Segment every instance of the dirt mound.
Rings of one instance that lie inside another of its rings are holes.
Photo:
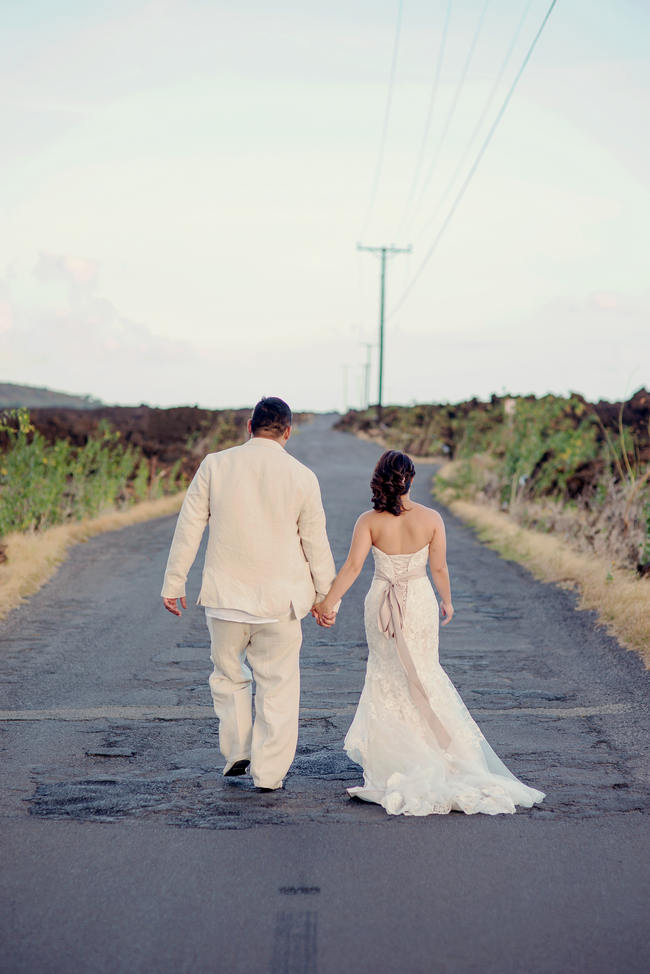
[[[82,446],[90,436],[96,435],[103,420],[108,423],[112,429],[119,432],[123,442],[137,448],[148,458],[155,458],[161,466],[168,466],[181,459],[185,471],[192,474],[197,462],[205,453],[244,441],[246,437],[246,423],[250,415],[250,409],[216,411],[187,406],[164,409],[141,405],[136,407],[106,407],[81,411],[72,409],[44,408],[30,411],[31,419],[36,429],[51,443],[64,438],[76,446]]]
[[[535,395],[515,397],[493,395],[488,401],[474,399],[454,404],[420,404],[413,406],[384,406],[382,423],[378,426],[373,406],[365,412],[351,410],[341,418],[335,427],[341,430],[358,433],[385,443],[391,447],[422,456],[444,453],[452,457],[467,433],[468,423],[475,429],[491,429],[501,425],[511,403],[514,409],[517,401],[536,403]],[[572,394],[567,401],[564,419],[577,428],[582,421],[586,409],[595,414],[604,430],[599,433],[599,442],[604,441],[607,435],[614,441],[618,442],[621,424],[632,435],[637,453],[635,459],[641,463],[650,461],[650,393],[642,387],[627,402],[610,402],[602,400],[597,403],[590,403],[579,394]]]
[[[614,402],[600,401],[592,406],[605,428],[615,434],[619,434],[620,423],[631,430],[640,450],[639,459],[643,461],[650,461],[650,392],[643,388],[637,391],[631,399],[625,402]]]

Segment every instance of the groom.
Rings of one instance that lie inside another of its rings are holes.
[[[256,786],[265,790],[279,789],[295,754],[298,731],[299,693],[299,653],[302,641],[301,620],[324,597],[335,578],[335,567],[328,540],[318,481],[314,473],[284,450],[291,433],[292,414],[288,405],[280,398],[268,397],[257,402],[247,426],[251,438],[243,445],[205,456],[190,485],[177,521],[161,593],[166,610],[180,617],[177,599],[186,608],[185,583],[207,523],[209,534],[198,603],[205,607],[214,669],[209,681],[215,711],[219,719],[219,745],[226,762],[224,776],[244,775],[249,765]],[[252,677],[256,681],[255,718],[252,722]],[[316,616],[325,627],[333,621]]]

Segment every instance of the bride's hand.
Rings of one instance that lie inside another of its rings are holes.
[[[449,603],[441,602],[441,612],[443,619],[442,626],[447,625],[452,619],[454,614],[454,610],[453,606],[450,601]]]
[[[311,611],[312,616],[316,619],[319,625],[326,628],[332,627],[336,621],[336,613],[327,603],[325,599],[319,603],[314,604]]]

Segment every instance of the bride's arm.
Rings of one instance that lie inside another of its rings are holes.
[[[355,526],[348,555],[325,599],[313,607],[320,616],[331,616],[336,611],[335,606],[341,599],[352,585],[360,573],[371,546],[372,542],[369,520],[370,511],[359,516]]]
[[[442,613],[444,617],[443,625],[448,624],[453,616],[454,610],[451,599],[451,593],[449,573],[446,558],[446,536],[444,524],[441,516],[436,511],[436,524],[433,537],[429,547],[429,564],[434,585],[440,596]]]

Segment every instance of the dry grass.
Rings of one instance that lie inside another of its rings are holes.
[[[184,493],[174,495],[140,503],[123,511],[113,511],[95,518],[53,527],[41,533],[13,533],[2,539],[6,550],[7,561],[0,565],[0,620],[27,597],[35,593],[54,573],[57,567],[65,558],[69,547],[99,534],[120,529],[129,525],[176,513],[180,509]]]
[[[444,499],[453,513],[476,528],[480,539],[507,559],[523,564],[536,577],[542,580],[577,589],[580,595],[579,608],[597,611],[599,622],[627,648],[639,653],[646,666],[650,668],[650,579],[638,578],[633,572],[618,568],[601,557],[574,550],[564,541],[553,535],[545,534],[520,526],[506,514],[488,506],[464,500]]]

